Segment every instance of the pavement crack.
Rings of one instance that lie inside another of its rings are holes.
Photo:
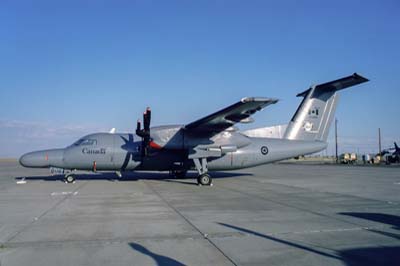
[[[143,180],[143,181],[150,190],[171,209],[178,215],[188,224],[193,228],[207,241],[217,250],[230,262],[234,265],[237,266],[238,264],[233,261],[227,254],[225,254],[223,250],[221,250],[210,238],[212,237],[201,231],[202,230],[195,225],[184,215],[176,208],[165,199],[150,183],[145,180]]]

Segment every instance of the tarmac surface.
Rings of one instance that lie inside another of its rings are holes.
[[[214,173],[214,187],[200,187],[195,184],[195,179],[169,179],[166,173],[131,173],[121,178],[112,173],[80,175],[74,184],[66,184],[61,181],[62,176],[49,176],[47,169],[27,169],[20,167],[16,161],[1,161],[0,166],[0,265],[53,265],[289,265],[400,265],[400,167],[373,167],[318,165],[275,164],[232,172]],[[25,177],[26,182],[21,182],[20,177]]]

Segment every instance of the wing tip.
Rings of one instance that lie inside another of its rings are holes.
[[[360,80],[362,82],[360,83],[365,82],[371,81],[367,78],[366,78],[359,74],[355,72],[354,74],[353,72],[353,77],[356,79]]]

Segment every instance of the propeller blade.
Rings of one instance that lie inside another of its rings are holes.
[[[150,130],[151,114],[151,110],[148,106],[146,110],[147,111],[145,111],[143,116],[144,130],[147,132],[151,131]]]
[[[141,136],[141,123],[140,119],[138,120],[137,121],[136,135]]]

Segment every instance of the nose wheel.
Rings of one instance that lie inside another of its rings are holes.
[[[65,174],[65,179],[64,179],[66,183],[73,183],[75,180],[75,176],[72,174],[67,174],[66,176]]]

